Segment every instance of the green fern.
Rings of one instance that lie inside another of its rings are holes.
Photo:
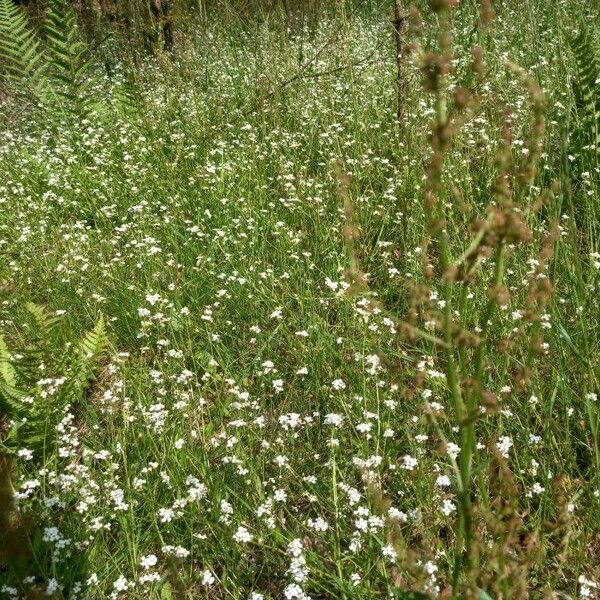
[[[50,339],[57,325],[60,321],[60,318],[52,315],[45,306],[29,302],[25,306],[26,309],[32,317],[35,328],[34,335],[39,338],[47,340]]]
[[[95,80],[91,63],[87,57],[87,47],[80,39],[75,13],[67,0],[48,0],[42,39],[29,28],[25,12],[10,0],[0,0],[0,79],[10,86],[9,92],[20,86],[32,92],[37,102],[43,106],[61,110],[79,118],[87,118],[95,105],[91,88]]]
[[[132,71],[128,71],[121,74],[120,81],[113,87],[113,97],[116,108],[124,115],[131,117],[137,114],[142,103],[142,100],[137,82],[135,80],[135,76]]]
[[[26,337],[29,342],[16,353],[11,353],[4,339],[0,334],[0,408],[11,427],[0,444],[4,451],[10,451],[20,447],[26,447],[33,451],[49,453],[54,448],[56,427],[68,406],[75,407],[83,401],[85,392],[108,344],[104,321],[101,317],[93,329],[84,335],[78,343],[64,346],[64,352],[57,351],[61,346],[56,341],[59,320],[42,306],[30,304],[26,307],[33,319],[33,331],[29,330]],[[59,374],[62,382],[51,395],[42,394],[39,365],[45,364],[45,372]]]
[[[46,38],[45,50],[49,66],[49,72],[53,79],[53,86],[57,95],[72,112],[81,117],[87,117],[93,108],[94,104],[91,88],[94,80],[90,61],[87,58],[87,46],[80,40],[75,13],[66,0],[48,0],[44,31]]]
[[[12,357],[9,351],[3,336],[0,335],[0,411],[8,415],[13,414],[21,408],[20,400],[25,394],[17,389],[17,373],[12,361]]]
[[[593,31],[586,25],[582,24],[577,35],[571,36],[569,41],[575,60],[575,76],[573,80],[573,88],[576,104],[576,111],[579,123],[575,138],[576,143],[580,150],[589,149],[592,153],[596,162],[600,155],[600,57],[593,36]]]
[[[101,316],[95,327],[82,338],[77,347],[77,358],[72,375],[71,380],[78,389],[85,389],[93,373],[93,371],[107,346],[107,337],[103,318]]]
[[[29,28],[26,14],[23,9],[15,5],[12,0],[0,0],[0,60],[4,82],[13,84],[25,82],[40,93],[45,81],[43,74],[45,65],[40,52],[40,42]]]
[[[3,337],[0,334],[0,378],[2,382],[14,387],[16,384],[16,373],[11,361],[11,356],[7,346]]]

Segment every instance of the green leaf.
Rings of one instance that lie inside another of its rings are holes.
[[[4,78],[11,80],[19,80],[35,89],[42,84],[44,64],[41,54],[38,50],[39,43],[34,34],[30,29],[25,11],[11,0],[0,0],[0,59],[3,64],[0,72]]]
[[[79,343],[79,351],[84,359],[91,360],[96,359],[103,351],[107,342],[104,321],[103,317],[101,316],[93,329],[84,336]]]
[[[34,303],[28,302],[25,306],[27,310],[33,318],[34,323],[36,327],[36,334],[39,338],[47,341],[52,335],[56,326],[59,322],[60,318],[51,314],[45,306],[39,305]]]
[[[165,581],[162,586],[161,588],[160,595],[160,599],[163,600],[172,600],[173,596],[171,587],[169,583]]]
[[[579,120],[579,126],[576,132],[579,146],[591,146],[598,156],[600,152],[600,56],[594,40],[593,29],[586,23],[582,23],[578,29],[577,35],[569,36],[569,43],[575,59],[575,72],[572,79],[574,96],[576,101],[576,109]]]
[[[3,336],[0,333],[0,376],[6,385],[12,388],[16,387],[16,373],[11,361],[11,356]]]
[[[48,72],[53,81],[53,87],[57,96],[61,99],[66,112],[78,118],[86,118],[95,106],[95,101],[90,91],[90,82],[95,79],[90,63],[85,57],[88,48],[80,39],[76,18],[73,9],[66,0],[48,0],[44,28],[46,39],[46,51],[49,65]]]

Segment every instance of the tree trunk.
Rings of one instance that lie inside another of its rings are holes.
[[[397,104],[397,120],[400,125],[404,124],[406,92],[407,84],[406,72],[407,46],[405,38],[406,24],[406,16],[402,7],[402,0],[395,0],[394,7],[394,14],[393,23],[395,32],[396,60],[397,77],[396,78]]]

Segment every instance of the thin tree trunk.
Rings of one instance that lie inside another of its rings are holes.
[[[397,119],[399,124],[403,126],[404,120],[407,82],[406,69],[407,47],[405,38],[406,22],[406,16],[403,10],[402,4],[402,0],[395,0],[394,7],[394,14],[393,23],[395,32],[396,50],[396,60],[397,76],[396,80],[397,98]]]

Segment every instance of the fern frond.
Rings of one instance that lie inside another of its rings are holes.
[[[29,27],[26,15],[22,8],[14,4],[12,0],[0,0],[0,61],[2,74],[5,79],[11,82],[23,82],[35,89],[39,89],[44,83],[43,73],[44,65],[41,54],[39,41]]]
[[[35,336],[39,339],[49,340],[53,333],[60,319],[60,318],[52,315],[45,306],[29,302],[25,306],[27,310],[32,316],[36,329]]]
[[[26,393],[14,387],[3,382],[0,382],[0,407],[2,408],[2,412],[11,418],[15,418],[23,412],[25,404],[21,400],[26,397]]]
[[[575,60],[575,76],[573,80],[573,90],[575,98],[577,115],[580,121],[579,134],[579,145],[583,148],[590,147],[598,159],[600,152],[600,55],[594,42],[592,31],[587,25],[582,25],[577,35],[571,36],[569,41]]]
[[[46,54],[49,65],[49,71],[55,83],[54,88],[56,93],[70,111],[82,117],[87,117],[93,108],[94,102],[90,89],[94,79],[91,73],[91,64],[87,57],[87,48],[80,38],[75,14],[69,3],[64,0],[49,0],[47,8],[44,30],[46,38]]]
[[[12,362],[12,358],[3,336],[0,333],[0,408],[9,418],[14,418],[20,413],[23,406],[21,399],[26,396],[25,392],[18,389],[18,377],[17,372]]]
[[[89,361],[96,360],[102,353],[106,347],[107,339],[103,316],[101,317],[93,329],[84,335],[78,345],[79,352],[82,357]]]
[[[108,338],[103,317],[99,318],[95,326],[80,338],[78,344],[57,344],[57,338],[61,337],[61,331],[56,331],[60,319],[52,315],[48,309],[36,304],[30,303],[25,305],[33,320],[33,327],[29,324],[26,346],[19,349],[18,353],[11,353],[4,339],[0,333],[0,414],[5,414],[12,426],[0,436],[0,448],[8,451],[23,446],[38,452],[52,452],[56,444],[56,427],[67,410],[80,406],[104,352],[108,346]],[[49,394],[42,394],[43,387],[40,383],[40,364],[44,364],[44,372],[62,375],[60,384]]]
[[[113,95],[116,107],[124,114],[128,116],[134,115],[140,110],[140,106],[142,102],[140,93],[137,85],[132,76],[128,74],[124,74],[124,79],[113,88]]]
[[[69,379],[80,391],[86,388],[100,359],[108,344],[108,340],[105,328],[104,320],[101,316],[94,328],[85,334],[78,344],[75,359],[73,374]]]
[[[0,333],[0,376],[2,383],[3,383],[9,386],[16,386],[16,372],[11,361],[11,356],[3,336]]]

